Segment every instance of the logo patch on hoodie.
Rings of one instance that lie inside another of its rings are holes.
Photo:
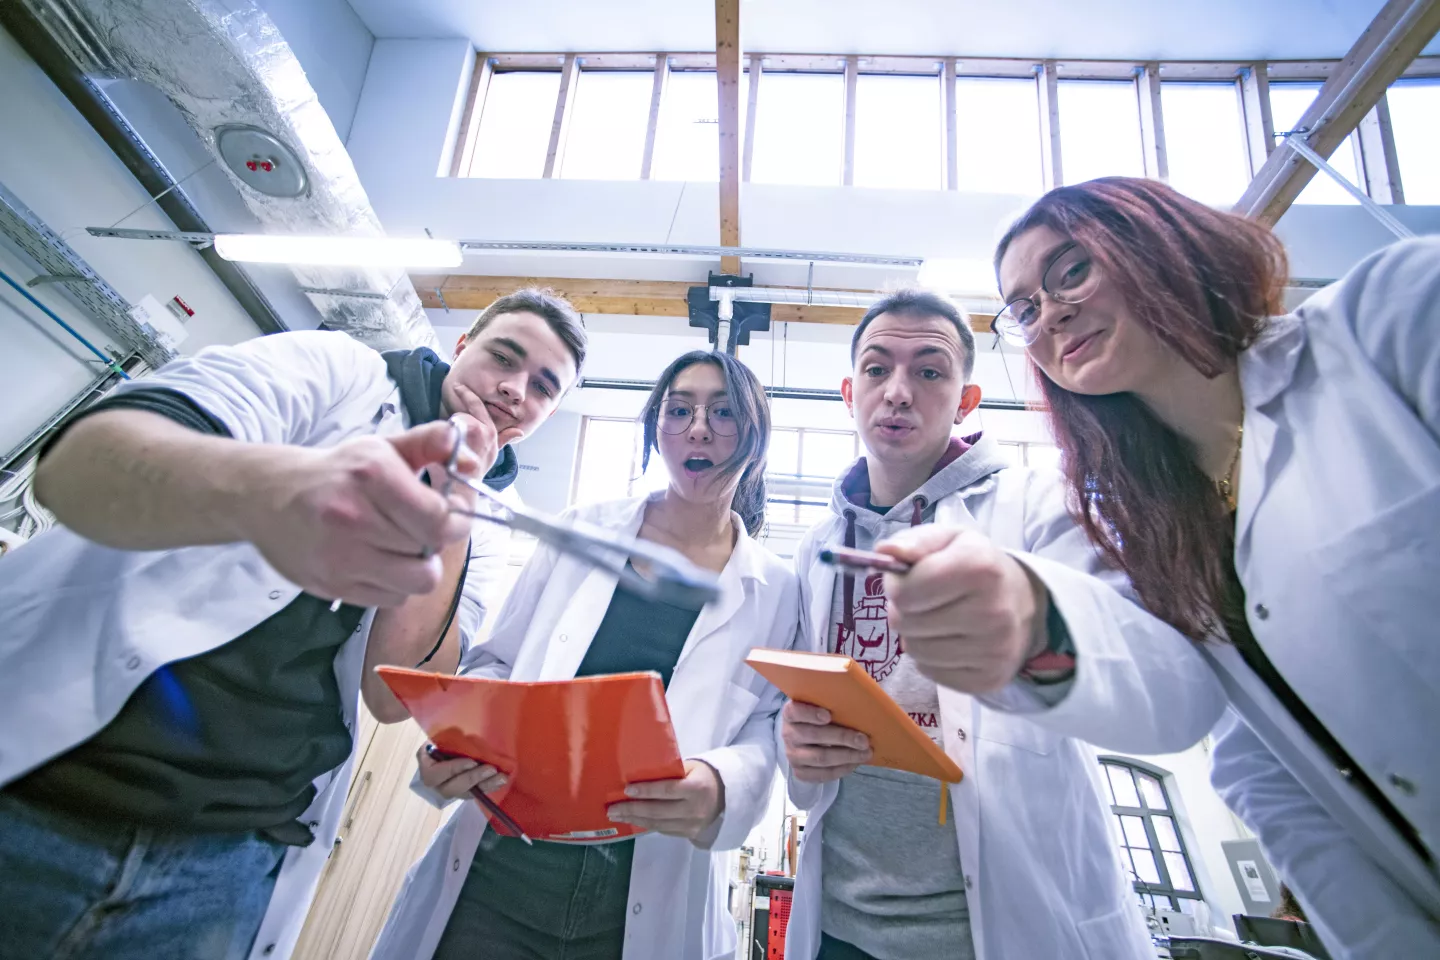
[[[862,596],[856,598],[853,613],[853,629],[847,629],[843,622],[837,625],[836,652],[847,655],[862,665],[876,682],[884,682],[895,669],[900,657],[900,636],[892,631],[887,616],[887,604],[883,584],[883,574],[873,573],[865,576]]]

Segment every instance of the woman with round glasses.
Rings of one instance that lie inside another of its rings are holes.
[[[1214,744],[1212,780],[1226,801],[1250,825],[1337,957],[1440,956],[1440,736],[1440,451],[1440,237],[1401,242],[1367,258],[1339,281],[1282,317],[1287,265],[1281,242],[1261,224],[1203,206],[1154,181],[1109,178],[1052,190],[1016,222],[999,243],[995,263],[1006,306],[995,319],[995,332],[1029,352],[1081,522],[1094,544],[1126,571],[1146,606],[1202,645],[1233,703]]]
[[[437,833],[398,897],[371,958],[655,958],[729,958],[736,952],[725,851],[739,847],[766,810],[776,765],[775,719],[784,698],[743,662],[752,646],[792,647],[798,620],[798,586],[790,567],[752,539],[763,527],[770,414],[763,388],[750,370],[726,354],[695,351],[679,357],[661,375],[642,412],[645,463],[658,451],[669,476],[668,488],[650,496],[578,507],[572,517],[678,550],[694,563],[719,574],[720,598],[697,611],[644,599],[617,585],[617,578],[541,546],[526,565],[487,639],[467,654],[461,673],[524,681],[568,680],[578,676],[650,670],[660,673],[686,773],[683,779],[630,785],[626,801],[610,806],[611,820],[646,830],[634,838],[585,844],[524,841],[489,831],[478,803],[468,799]],[[422,749],[418,755],[422,792],[440,804],[463,797],[475,786],[489,793],[505,786],[505,772],[470,759],[434,760]]]

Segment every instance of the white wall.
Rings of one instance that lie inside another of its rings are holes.
[[[374,37],[346,0],[258,0],[258,4],[276,25],[297,58],[342,141],[348,137],[367,71]]]
[[[257,335],[259,330],[196,254],[183,244],[95,239],[84,232],[85,226],[109,225],[142,207],[125,221],[126,226],[174,229],[122,164],[8,34],[0,28],[0,176],[0,180],[131,303],[151,293],[162,303],[178,293],[195,311],[183,349],[186,353],[212,343],[233,343]],[[82,359],[90,354],[68,342],[68,337],[7,287],[0,295],[0,327],[5,365],[0,384],[0,454],[54,413],[57,407],[92,379],[96,371]],[[31,292],[105,347],[110,341],[65,295],[61,286],[45,285]],[[33,264],[11,250],[0,251],[0,266],[23,284],[37,274]]]

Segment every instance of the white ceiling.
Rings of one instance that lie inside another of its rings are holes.
[[[742,47],[769,53],[847,53],[1101,59],[1302,59],[1341,57],[1382,7],[1381,0],[1003,0],[801,0],[742,0]],[[714,48],[714,6],[705,0],[447,0],[349,0],[368,28],[379,38],[469,37],[479,49],[498,52],[702,51]],[[1425,50],[1440,55],[1440,39]]]

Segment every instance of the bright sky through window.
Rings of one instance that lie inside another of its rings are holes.
[[[1391,87],[1387,95],[1393,127],[1405,201],[1410,204],[1440,205],[1440,124],[1440,80],[1406,81],[1402,80]]]
[[[560,72],[509,72],[496,74],[491,78],[481,114],[471,175],[477,177],[500,178],[540,178],[543,174],[560,82]]]
[[[762,183],[809,185],[840,185],[842,178],[844,110],[844,77],[839,74],[767,73],[762,75],[755,127],[755,141],[751,181]]]
[[[1249,180],[1235,83],[1188,83],[1166,82],[1161,85],[1164,132],[1171,185],[1199,201],[1216,206],[1231,206],[1240,198]]]
[[[669,76],[657,132],[656,153],[652,174],[655,180],[718,180],[718,104],[716,74],[712,71],[673,71]]]
[[[1067,185],[1106,176],[1144,176],[1136,84],[1128,81],[1062,81],[1058,85],[1063,180]]]
[[[1296,127],[1303,114],[1313,100],[1322,85],[1305,83],[1271,83],[1270,88],[1271,112],[1278,145],[1284,135]],[[1317,171],[1311,182],[1300,194],[1295,202],[1303,204],[1358,204],[1357,200],[1347,192],[1327,174]],[[1328,163],[1355,185],[1363,185],[1357,165],[1353,135],[1346,138],[1328,158]]]
[[[1033,79],[957,78],[958,170],[959,190],[1037,196],[1043,192],[1039,129],[1037,86]]]
[[[559,176],[569,179],[639,179],[641,170],[653,80],[652,72],[582,71],[579,75]]]
[[[857,78],[854,182],[855,186],[932,190],[943,189],[944,146],[940,80],[936,77],[862,75]]]

